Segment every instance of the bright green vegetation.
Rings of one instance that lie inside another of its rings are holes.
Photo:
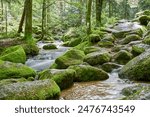
[[[59,98],[60,93],[60,89],[59,88],[55,82],[55,81],[49,79],[49,80],[30,81],[26,82],[10,84],[6,85],[0,86],[0,99],[3,100],[42,100],[55,99]]]
[[[16,78],[16,79],[24,77],[25,78],[26,78],[33,76],[33,78],[36,74],[36,72],[32,69],[20,63],[14,63],[5,61],[1,61],[0,59],[0,80],[5,79]]]

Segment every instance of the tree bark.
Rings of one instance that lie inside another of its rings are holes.
[[[87,7],[86,21],[87,29],[87,34],[89,35],[91,32],[91,10],[92,4],[92,0],[88,0]]]
[[[42,13],[42,39],[43,39],[46,33],[46,23],[47,25],[46,21],[47,17],[46,19],[46,0],[43,0],[43,4]]]
[[[25,18],[26,16],[25,21],[25,40],[31,40],[32,38],[32,0],[26,0],[25,5]]]
[[[96,25],[98,28],[101,24],[101,20],[102,8],[103,0],[96,0]]]

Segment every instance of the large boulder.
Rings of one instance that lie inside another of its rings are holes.
[[[69,69],[72,69],[76,71],[76,77],[75,75],[74,81],[79,82],[95,81],[105,80],[109,78],[108,74],[104,71],[101,69],[96,68],[88,65],[76,65],[74,66],[70,66]]]
[[[56,45],[54,44],[46,44],[48,45],[44,45],[43,48],[44,49],[46,50],[57,49]]]
[[[136,57],[130,61],[123,67],[119,73],[120,78],[124,78],[133,80],[142,81],[150,81],[150,49],[145,52]]]
[[[136,46],[132,46],[132,51],[130,52],[134,55],[132,56],[137,56],[144,52],[146,50],[144,48],[140,47],[139,47],[135,45]]]
[[[101,39],[99,35],[100,34],[90,34],[89,37],[89,41],[93,43],[96,43],[100,41]]]
[[[103,40],[104,41],[100,41],[98,44],[98,46],[108,48],[115,46],[114,45],[111,41],[107,41]]]
[[[141,37],[135,34],[130,34],[132,35],[127,35],[121,42],[121,44],[127,44],[131,42],[132,41],[136,41],[141,40]]]
[[[0,86],[0,99],[3,100],[39,100],[54,99],[58,99],[58,98],[60,94],[60,90],[58,86],[55,82],[55,81],[48,79],[47,80],[31,81],[19,83],[15,83],[6,85]]]
[[[29,44],[23,44],[22,47],[24,48],[26,55],[31,56],[33,56],[38,55],[39,51],[39,49],[36,44],[31,44],[33,43]]]
[[[26,59],[26,55],[24,49],[23,50],[22,46],[15,46],[8,48],[4,51],[3,52],[0,57],[0,60],[8,61],[16,63],[25,63]]]
[[[14,63],[5,61],[1,61],[0,59],[0,80],[2,79],[17,78],[17,79],[22,77],[26,78],[31,77],[35,77],[36,73],[34,70],[20,63]]]
[[[108,53],[109,52],[92,52],[94,53],[87,54],[84,58],[84,62],[86,62],[90,64],[91,65],[99,65],[97,64],[101,65],[102,64],[110,61],[111,57]]]
[[[143,25],[147,26],[150,20],[150,16],[144,15],[143,15],[139,17],[140,24]]]
[[[104,63],[101,67],[104,71],[109,72],[114,71],[112,70],[117,69],[122,66],[120,66],[120,65],[115,63],[109,62],[108,63]]]
[[[99,47],[91,46],[84,48],[84,53],[87,54],[98,51],[103,51],[105,50]]]
[[[122,50],[120,51],[113,56],[114,61],[118,63],[119,64],[125,64],[132,59],[132,54],[129,52],[125,50]]]
[[[63,55],[59,57],[55,60],[56,65],[57,63],[57,68],[60,69],[64,69],[72,65],[77,65],[82,63],[83,61],[84,56],[85,56],[84,52],[76,49],[72,49],[68,51]]]
[[[81,43],[82,39],[80,38],[72,38],[72,39],[64,43],[63,45],[66,46],[70,47],[74,47]]]
[[[75,71],[71,69],[60,69],[62,70],[54,69],[48,69],[46,70],[45,70],[39,73],[39,77],[40,81],[42,79],[51,79],[55,81],[57,83],[61,90],[68,88],[73,85],[73,80],[75,76]]]

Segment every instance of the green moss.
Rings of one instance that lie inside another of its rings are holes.
[[[88,42],[90,41],[87,41],[83,42],[73,48],[78,49],[84,51],[85,48],[93,45],[91,44],[93,43]]]
[[[75,71],[70,69],[63,70],[49,69],[47,70],[43,70],[45,71],[40,72],[39,77],[39,79],[51,79],[55,81],[57,83],[61,90],[68,88],[73,85],[73,80],[75,76]]]
[[[34,70],[20,63],[15,63],[0,61],[0,80],[2,79],[17,78],[17,79],[22,77],[27,78],[31,76],[35,77],[36,73]]]
[[[101,48],[93,46],[88,46],[90,47],[85,47],[84,49],[84,53],[87,54],[98,51],[102,50],[101,49]]]
[[[104,71],[100,69],[87,65],[76,65],[74,66],[70,66],[69,69],[72,69],[76,71],[76,78],[75,76],[74,81],[78,82],[82,82],[93,81],[105,80],[109,78],[108,74]]]
[[[148,26],[147,25],[150,20],[150,16],[144,15],[143,15],[139,17],[139,20],[141,24],[142,25]]]
[[[144,48],[136,46],[132,46],[132,51],[131,51],[134,56],[137,56],[144,52],[146,50]]]
[[[100,41],[98,44],[98,46],[103,47],[110,48],[108,47],[113,47],[115,45],[110,41]]]
[[[123,50],[119,51],[119,52],[115,54],[113,58],[116,60],[114,61],[120,64],[125,64],[132,59],[132,54],[131,53],[126,51],[127,50]]]
[[[49,45],[45,45],[44,44],[43,49],[48,50],[53,49],[57,49],[56,45],[52,44],[47,44]]]
[[[120,67],[121,66],[115,63],[107,62],[109,63],[104,63],[101,67],[104,71],[109,72],[110,72],[114,69],[116,69]]]
[[[38,55],[39,51],[39,49],[36,45],[31,43],[32,44],[23,44],[22,47],[24,48],[26,55],[31,56]]]
[[[64,46],[73,47],[77,46],[79,44],[81,44],[79,43],[83,40],[80,38],[72,38],[71,40],[66,42],[63,44]]]
[[[74,65],[81,64],[83,61],[83,57],[85,56],[84,52],[76,49],[72,49],[68,51],[65,53],[65,54],[60,57],[59,57],[55,60],[55,64],[56,63],[58,68],[63,69],[64,69],[72,65]]]
[[[121,44],[127,44],[131,42],[132,41],[142,40],[141,39],[141,37],[135,34],[130,34],[132,35],[128,35],[123,39]]]
[[[90,42],[92,43],[96,43],[100,41],[101,39],[99,35],[100,34],[90,34],[89,37],[88,37]]]
[[[6,79],[0,80],[0,86],[4,85],[9,84],[20,82],[23,82],[28,81],[24,78],[21,78],[17,79]]]
[[[144,38],[143,43],[146,44],[150,45],[150,36],[148,36]]]
[[[96,52],[88,54],[84,57],[84,62],[86,62],[90,64],[91,65],[96,65],[100,64],[100,65],[104,63],[109,62],[111,58],[109,54],[107,53],[103,53]]]
[[[1,60],[8,61],[16,63],[25,63],[26,59],[26,55],[23,48],[21,47],[23,46],[15,46],[8,48],[4,51],[3,52],[0,57]]]
[[[39,100],[54,99],[58,99],[60,94],[60,90],[58,86],[55,82],[55,81],[49,79],[49,80],[30,81],[21,83],[16,83],[12,84],[4,85],[0,87],[0,99],[5,100]]]

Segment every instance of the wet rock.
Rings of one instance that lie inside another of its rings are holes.
[[[85,56],[84,52],[76,49],[72,49],[68,51],[66,53],[60,57],[58,57],[55,61],[56,65],[57,64],[58,69],[61,68],[59,69],[64,69],[72,65],[74,65],[81,64],[83,61],[84,56]]]
[[[131,53],[132,53],[134,57],[139,55],[145,51],[145,49],[141,47],[136,46],[132,46],[132,50]]]
[[[105,40],[101,41],[98,43],[98,46],[103,47],[109,48],[114,46],[114,44],[110,41],[103,41]]]
[[[115,63],[109,62],[108,63],[104,63],[101,67],[104,71],[109,72],[110,72],[114,69],[116,69],[122,66],[120,66],[120,65]]]
[[[90,64],[91,65],[99,65],[97,64],[101,65],[102,64],[110,61],[111,57],[107,52],[92,52],[94,53],[87,54],[84,58],[84,62],[86,62]]]
[[[31,77],[35,77],[36,73],[34,70],[20,63],[13,63],[5,61],[1,61],[0,59],[0,80],[5,79],[13,78],[17,79],[22,77],[27,78],[33,76]]]
[[[147,26],[150,20],[150,16],[144,15],[143,15],[139,17],[140,24],[143,25]]]
[[[38,54],[39,52],[39,48],[34,44],[23,44],[22,47],[24,48],[26,55],[31,56],[39,55]]]
[[[96,68],[88,65],[77,65],[73,66],[70,66],[69,69],[72,69],[76,71],[76,78],[75,76],[74,81],[79,82],[95,81],[104,80],[105,80],[109,78],[109,77],[107,73],[101,69]]]
[[[57,49],[56,45],[54,44],[46,44],[48,45],[44,45],[43,48],[44,49],[46,50]]]
[[[61,90],[71,87],[73,84],[73,80],[75,76],[75,71],[71,69],[57,70],[59,69],[49,69],[45,70],[39,73],[39,77],[40,81],[42,79],[51,79],[55,81],[60,88]]]
[[[120,51],[113,56],[114,61],[118,63],[119,64],[125,64],[132,59],[132,54],[129,52],[125,50],[122,50]]]
[[[16,63],[25,63],[26,59],[26,55],[24,49],[23,50],[22,46],[15,46],[7,48],[5,51],[4,50],[0,57],[0,60],[13,62]]]
[[[108,34],[104,35],[104,38],[102,38],[102,41],[106,41],[113,42],[116,40],[114,36],[111,34]]]
[[[141,40],[141,37],[135,34],[130,34],[132,35],[127,35],[121,42],[121,44],[127,44],[131,42],[132,41],[136,41]]]
[[[49,79],[47,80],[31,81],[19,83],[10,84],[6,85],[0,86],[0,99],[3,100],[39,100],[54,99],[58,99],[58,98],[60,94],[60,90],[58,86],[55,82],[55,81]]]
[[[99,35],[97,34],[90,34],[89,37],[89,41],[93,43],[96,43],[100,41],[101,39]]]
[[[149,35],[145,37],[143,41],[144,44],[146,44],[150,45],[150,35]]]
[[[122,99],[127,100],[150,100],[150,86],[148,85],[135,85],[137,86],[133,86],[125,88],[122,90],[122,94],[126,96],[126,97]]]
[[[84,53],[87,54],[98,51],[104,51],[102,48],[93,46],[88,46],[90,47],[86,47],[84,50]]]
[[[150,81],[150,70],[149,72],[150,68],[150,50],[147,50],[147,51],[141,54],[130,61],[122,68],[119,74],[120,78],[124,79],[123,78],[134,80],[141,81]]]

